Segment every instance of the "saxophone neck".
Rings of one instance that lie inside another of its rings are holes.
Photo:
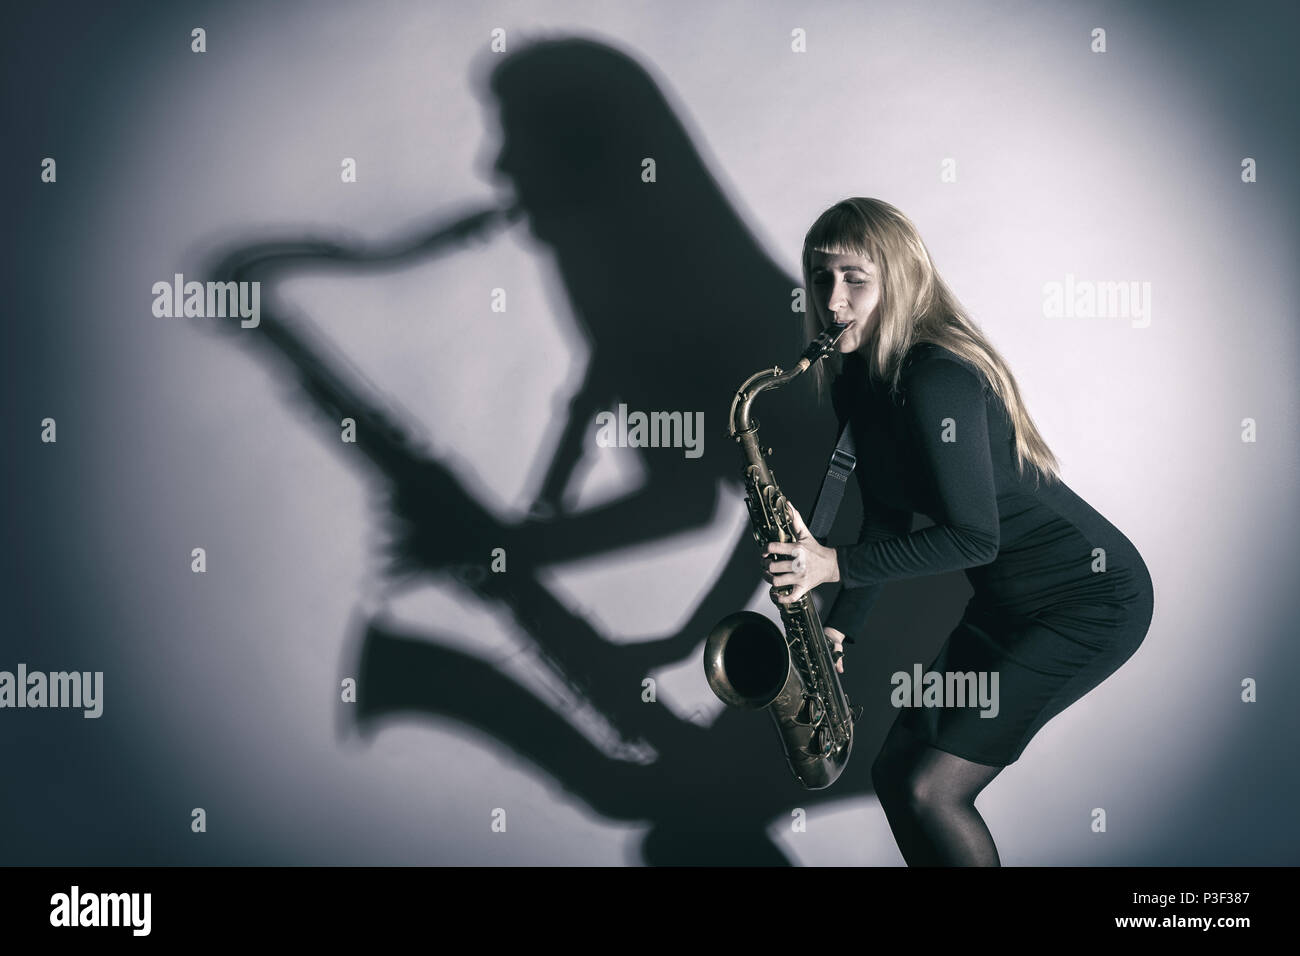
[[[794,366],[786,372],[777,366],[757,372],[744,382],[734,396],[730,419],[730,436],[734,438],[753,429],[750,416],[751,406],[758,394],[767,389],[779,387],[800,375],[831,353],[846,330],[848,326],[835,324],[822,331],[807,347]]]

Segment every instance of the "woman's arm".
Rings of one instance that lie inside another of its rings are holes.
[[[987,410],[982,377],[963,364],[939,355],[918,361],[904,375],[907,419],[923,458],[938,505],[934,525],[909,534],[836,548],[841,583],[846,590],[869,588],[887,580],[934,574],[991,563],[997,556],[1000,542],[1000,524],[987,423]]]
[[[825,617],[824,626],[835,629],[850,637],[860,634],[868,614],[879,595],[882,585],[878,583],[864,586],[842,586]],[[913,517],[911,512],[889,507],[874,499],[863,501],[863,519],[858,539],[861,544],[905,535],[910,531]]]

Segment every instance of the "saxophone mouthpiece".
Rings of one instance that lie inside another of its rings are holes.
[[[849,326],[847,323],[843,324],[836,322],[821,332],[810,344],[801,358],[798,367],[800,371],[806,370],[810,365],[834,351],[836,345]]]

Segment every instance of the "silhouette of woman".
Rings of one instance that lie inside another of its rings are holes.
[[[839,421],[849,420],[859,454],[857,477],[865,515],[858,544],[829,546],[811,537],[796,510],[797,543],[770,545],[764,555],[764,579],[778,587],[793,586],[787,602],[828,581],[844,585],[824,622],[840,672],[844,641],[852,642],[885,581],[964,569],[975,596],[928,670],[943,674],[986,674],[998,697],[992,711],[945,698],[920,708],[907,699],[871,769],[873,781],[897,843],[909,865],[1000,865],[997,848],[973,801],[1005,766],[1015,761],[1043,725],[1110,675],[1135,652],[1148,631],[1154,607],[1152,583],[1142,557],[1123,534],[1061,482],[1055,458],[1037,432],[1006,364],[939,276],[913,223],[897,209],[878,199],[850,198],[835,204],[816,220],[805,237],[802,269],[814,306],[808,313],[810,336],[835,321],[850,323],[834,355],[814,368],[819,391],[835,370],[832,398]],[[914,513],[926,514],[935,524],[910,533]]]
[[[740,488],[741,458],[724,431],[728,405],[737,386],[756,370],[792,358],[804,350],[803,316],[791,310],[796,283],[764,252],[712,175],[658,85],[643,67],[617,49],[578,37],[536,43],[500,62],[489,74],[488,88],[498,107],[502,140],[492,169],[508,181],[534,235],[550,248],[570,306],[592,349],[584,379],[561,415],[566,425],[539,489],[533,515],[504,540],[507,552],[529,563],[556,563],[654,541],[705,527],[714,519],[724,487]],[[565,514],[560,498],[592,437],[594,417],[621,404],[631,411],[704,413],[703,455],[688,459],[681,448],[619,449],[638,456],[647,478],[635,492],[598,507]],[[814,497],[824,458],[835,441],[831,422],[808,424],[816,405],[812,387],[800,380],[764,407],[765,434],[779,437],[778,465],[784,491],[800,502]],[[717,620],[747,603],[758,589],[752,570],[754,545],[745,526],[717,580],[676,632],[664,640],[621,647],[620,652],[652,666],[677,659],[697,648]]]

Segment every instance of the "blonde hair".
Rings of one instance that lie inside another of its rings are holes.
[[[888,384],[891,393],[897,394],[904,358],[912,346],[927,341],[952,351],[978,368],[1006,409],[1014,428],[1018,473],[1023,476],[1027,465],[1033,467],[1036,485],[1040,476],[1060,482],[1059,465],[1025,408],[1009,368],[936,271],[930,255],[913,223],[895,207],[878,199],[856,197],[843,200],[821,214],[806,234],[802,256],[803,285],[811,297],[811,253],[862,255],[877,266],[880,287],[879,320],[859,351],[865,355],[871,376]],[[812,371],[819,400],[826,394],[829,373],[842,370],[842,357],[837,353],[818,363]],[[808,301],[805,316],[805,343],[824,329],[815,304]]]

